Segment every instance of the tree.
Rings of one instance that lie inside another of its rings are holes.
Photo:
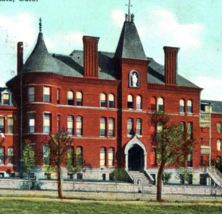
[[[163,112],[156,112],[150,115],[152,128],[151,131],[152,146],[154,147],[156,154],[157,161],[159,169],[158,168],[157,185],[157,201],[161,202],[162,200],[161,196],[162,184],[162,176],[165,166],[174,167],[184,166],[186,160],[188,156],[193,150],[195,146],[196,142],[191,135],[191,131],[185,128],[182,124],[178,125],[170,122],[170,116]]]
[[[25,141],[25,145],[23,151],[22,159],[23,165],[23,169],[24,167],[25,172],[27,172],[28,176],[28,185],[30,182],[29,180],[30,178],[29,174],[31,170],[35,167],[35,154],[33,148],[30,144],[30,142],[27,138]],[[29,184],[29,188],[30,190],[30,186]]]
[[[62,174],[61,166],[67,164],[67,153],[68,149],[72,146],[72,139],[69,137],[68,137],[66,133],[62,131],[61,131],[54,135],[50,134],[50,136],[51,140],[49,141],[50,155],[50,164],[51,166],[56,168],[57,181],[58,191],[58,196],[61,200],[63,198],[62,191],[62,177],[61,172]]]

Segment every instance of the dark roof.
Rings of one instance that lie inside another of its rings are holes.
[[[125,21],[124,24],[120,37],[117,48],[115,53],[115,57],[120,58],[142,59],[146,59],[146,57],[140,38],[135,25],[134,22]]]
[[[215,113],[222,113],[222,101],[218,101],[208,100],[201,100],[201,105],[211,104],[212,108],[212,112]]]
[[[63,63],[59,60],[55,59],[51,54],[49,54],[44,41],[42,33],[39,33],[36,45],[34,49],[30,55],[22,69],[22,72],[20,73],[35,72],[50,72],[59,74],[67,76],[73,76],[73,71],[70,67]]]
[[[137,59],[150,60],[148,68],[147,82],[150,83],[164,84],[164,67],[156,62],[151,58],[146,57],[136,28],[135,24],[132,22],[125,21],[117,49],[115,53],[103,52],[98,52],[98,75],[99,79],[115,80],[115,73],[114,66],[112,60],[113,57],[120,57]],[[43,34],[40,32],[38,36],[37,42],[34,49],[27,60],[20,73],[35,72],[46,72],[55,73],[64,76],[83,77],[83,51],[74,50],[70,55],[50,54],[47,49],[43,38]],[[199,87],[197,86],[181,76],[177,74],[176,80],[178,86]]]

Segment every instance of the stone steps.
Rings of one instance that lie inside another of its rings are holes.
[[[150,185],[150,181],[148,179],[145,175],[144,172],[134,171],[129,171],[129,173],[133,179],[135,184],[140,184],[142,186],[146,186]]]

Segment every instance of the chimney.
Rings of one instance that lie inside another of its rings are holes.
[[[23,66],[23,42],[18,42],[17,47],[17,74],[20,72]]]
[[[166,47],[166,46],[162,49],[164,49],[165,55],[165,67],[164,65],[165,71],[165,84],[170,85],[176,85],[177,66],[177,54],[179,50],[179,48],[171,47]]]
[[[99,37],[97,37],[83,36],[84,50],[84,77],[91,77],[98,78],[98,45]]]

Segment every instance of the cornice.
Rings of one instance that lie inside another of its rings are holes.
[[[185,92],[183,91],[189,92],[200,93],[202,89],[202,88],[187,87],[185,86],[169,85],[165,85],[152,83],[148,83],[147,85],[147,89],[151,89],[164,90],[174,91]]]

